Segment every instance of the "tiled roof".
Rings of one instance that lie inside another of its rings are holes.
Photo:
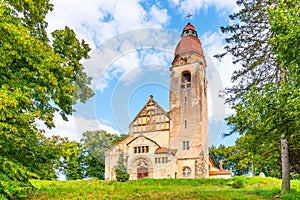
[[[196,31],[194,26],[192,24],[188,23],[184,28],[183,31],[191,29],[192,30]]]
[[[176,48],[174,58],[178,55],[179,55],[186,53],[191,52],[204,56],[201,43],[197,36],[196,36],[192,34],[187,34],[189,35],[182,35],[181,39],[178,44]],[[184,27],[183,32],[189,30],[196,31],[193,25],[189,23]]]
[[[163,147],[160,147],[155,150],[155,154],[164,153],[168,153],[169,150],[167,148]]]
[[[165,154],[169,152],[173,155],[175,156],[175,155],[177,151],[176,149],[169,149],[165,147],[160,147],[156,149],[155,154]]]
[[[211,171],[210,170],[209,175],[232,175],[232,171],[231,170],[229,171]]]

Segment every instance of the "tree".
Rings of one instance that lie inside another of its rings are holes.
[[[85,167],[85,176],[88,177],[95,177],[99,179],[104,179],[105,167],[105,151],[112,147],[112,146],[116,144],[126,137],[126,135],[121,134],[120,136],[115,134],[110,134],[103,130],[98,130],[96,131],[86,131],[83,135],[81,141],[83,144],[83,150],[85,155],[85,159],[84,163]]]
[[[58,143],[59,142],[61,138],[58,136],[52,136],[48,138],[42,135],[42,136],[38,144],[39,148],[37,149],[40,150],[35,152],[36,156],[33,157],[41,157],[42,160],[36,160],[36,162],[32,162],[28,163],[30,167],[30,171],[31,171],[38,175],[38,178],[42,180],[54,180],[58,177],[57,176],[55,169],[55,165],[59,159],[60,157],[61,152],[59,148]],[[33,159],[35,158],[30,158]]]
[[[83,150],[84,158],[83,162],[84,172],[84,177],[88,177],[95,178],[99,179],[104,180],[105,170],[105,163],[100,160],[96,159],[96,157],[89,152],[84,149]]]
[[[128,180],[129,180],[129,172],[128,174],[127,169],[125,165],[125,161],[123,152],[121,152],[119,156],[119,158],[115,169],[116,177],[117,181],[124,182]]]
[[[47,26],[45,19],[47,12],[53,10],[53,6],[48,0],[42,1],[0,0],[0,7],[0,126],[0,145],[1,151],[0,158],[0,174],[1,178],[0,189],[0,194],[9,198],[26,196],[27,192],[32,186],[27,179],[40,176],[35,173],[38,169],[49,164],[46,151],[44,149],[47,145],[42,132],[38,128],[35,123],[37,119],[43,121],[49,128],[54,127],[53,118],[55,112],[59,112],[64,119],[73,112],[72,106],[79,100],[83,102],[93,94],[92,90],[88,87],[90,80],[84,71],[80,59],[88,58],[89,46],[83,41],[79,42],[76,38],[74,32],[67,27],[63,30],[53,32],[53,42],[50,44],[45,30]]]
[[[235,145],[227,147],[221,145],[217,148],[213,146],[210,149],[210,157],[213,159],[217,166],[221,159],[223,161],[223,165],[225,169],[232,169],[235,175],[242,175],[249,174],[250,171],[254,175],[259,175],[260,172],[264,172],[266,176],[278,177],[279,178],[281,177],[280,168],[278,164],[280,161],[280,157],[279,153],[278,142],[266,144],[264,140],[255,139],[252,135],[247,134],[242,136],[236,140]]]
[[[64,142],[60,144],[61,148],[61,160],[59,165],[58,166],[61,172],[65,175],[67,180],[75,180],[84,178],[84,166],[83,160],[84,162],[84,156],[82,152],[82,144],[78,142],[72,141],[68,141],[67,137]]]
[[[234,164],[229,162],[228,161],[229,155],[231,155],[233,153],[231,149],[233,148],[229,147],[226,147],[226,146],[221,144],[219,147],[211,146],[209,149],[209,155],[210,157],[213,161],[216,166],[216,167],[220,168],[219,164],[222,159],[223,165],[223,167],[225,170],[232,169],[230,168],[234,169]]]
[[[281,141],[282,184],[282,191],[289,191],[289,160],[288,155],[289,145],[293,143],[295,132],[299,132],[299,101],[297,96],[299,96],[299,90],[297,85],[299,82],[299,69],[296,73],[299,60],[293,60],[297,63],[290,66],[288,58],[284,63],[280,55],[287,55],[276,42],[276,26],[272,25],[272,16],[275,21],[280,19],[269,11],[280,12],[282,16],[289,18],[289,11],[278,11],[280,8],[279,0],[261,0],[257,1],[239,0],[237,3],[241,8],[239,12],[229,16],[233,20],[237,20],[238,22],[220,29],[225,33],[231,33],[232,35],[226,39],[229,45],[225,47],[226,52],[216,56],[220,58],[227,54],[234,55],[234,63],[241,63],[242,67],[233,73],[232,80],[236,83],[233,87],[226,90],[228,96],[227,101],[237,113],[227,118],[229,124],[235,132],[245,135],[252,135],[257,139],[265,139],[265,143],[273,143],[276,141]],[[286,7],[292,7],[291,1],[280,1]],[[290,45],[293,51],[298,52],[299,46],[294,46]],[[281,21],[284,26],[290,27],[287,22]],[[298,26],[297,31],[299,28],[299,17],[298,21],[294,21]],[[299,35],[293,39],[298,41]]]
[[[282,80],[284,84],[280,92],[282,93],[283,97],[286,102],[281,105],[288,109],[286,113],[284,113],[291,122],[286,125],[288,126],[292,125],[292,132],[288,133],[284,132],[281,137],[282,167],[282,191],[290,191],[290,172],[289,153],[288,149],[294,144],[291,141],[297,132],[299,133],[299,121],[300,123],[299,114],[300,109],[299,102],[299,96],[300,92],[299,88],[300,84],[300,74],[299,70],[300,60],[299,46],[300,26],[299,22],[300,18],[299,12],[300,6],[300,0],[293,1],[289,0],[280,0],[277,7],[273,8],[269,7],[271,29],[274,33],[271,43],[274,46],[273,51],[277,56],[275,61],[282,66],[284,79]]]

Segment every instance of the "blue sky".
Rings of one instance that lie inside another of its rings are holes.
[[[217,145],[221,144],[232,145],[236,136],[228,138],[222,138],[221,133],[229,129],[224,123],[223,117],[233,112],[224,103],[224,99],[218,98],[218,91],[231,84],[230,79],[231,74],[236,67],[231,62],[231,56],[225,57],[221,62],[215,59],[213,55],[222,51],[225,36],[221,33],[219,27],[229,23],[228,15],[238,9],[235,4],[235,0],[173,0],[163,1],[119,0],[88,0],[84,1],[74,0],[53,0],[54,11],[48,14],[47,19],[49,23],[48,34],[56,29],[60,29],[67,25],[72,28],[80,39],[84,39],[92,49],[89,60],[82,61],[89,76],[93,78],[91,86],[96,94],[85,104],[77,104],[74,108],[78,111],[69,117],[69,122],[64,122],[57,113],[55,117],[56,129],[46,130],[46,135],[57,134],[68,137],[72,140],[79,140],[83,131],[104,129],[112,133],[127,133],[130,122],[149,99],[149,95],[153,95],[156,101],[167,111],[169,110],[169,68],[171,64],[175,47],[180,38],[180,33],[188,21],[186,17],[188,13],[192,13],[191,22],[196,28],[203,47],[208,65],[207,74],[208,81],[209,119],[210,123],[209,130],[209,144]]]

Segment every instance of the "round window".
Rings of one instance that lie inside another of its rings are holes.
[[[191,174],[191,169],[188,167],[184,167],[182,171],[183,176],[185,177],[189,177]]]

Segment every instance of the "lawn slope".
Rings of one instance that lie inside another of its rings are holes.
[[[31,195],[31,199],[123,199],[206,199],[290,199],[300,199],[300,181],[291,181],[291,194],[280,194],[280,190],[281,180],[272,178],[264,178],[256,177],[252,178],[242,177],[235,177],[230,179],[162,179],[158,180],[150,179],[143,179],[135,181],[120,182],[112,181],[91,180],[87,181],[82,180],[74,181],[50,181],[32,180],[33,185],[37,188],[36,192]]]

